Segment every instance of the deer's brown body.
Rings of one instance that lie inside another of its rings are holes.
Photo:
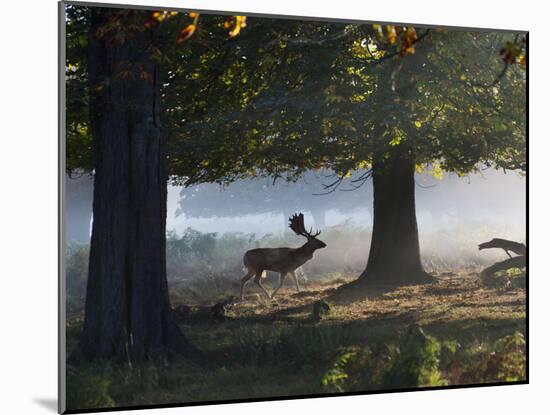
[[[247,251],[244,256],[243,263],[247,270],[247,274],[241,279],[241,299],[243,298],[244,288],[247,282],[253,277],[255,282],[264,292],[269,297],[273,298],[277,292],[282,286],[287,275],[290,274],[295,282],[297,291],[299,291],[299,285],[296,277],[295,270],[311,259],[315,250],[326,247],[325,243],[316,238],[321,232],[312,235],[311,232],[306,232],[303,223],[303,213],[290,218],[290,228],[297,234],[308,238],[307,242],[299,248],[258,248]],[[279,285],[270,296],[261,282],[262,277],[265,271],[272,271],[280,273]]]

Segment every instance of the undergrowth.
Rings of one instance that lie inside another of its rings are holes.
[[[523,334],[519,331],[484,342],[468,342],[439,336],[435,328],[422,328],[418,325],[378,327],[372,331],[359,324],[243,325],[233,322],[228,326],[224,323],[207,327],[185,327],[193,341],[209,355],[210,365],[205,369],[185,360],[175,361],[165,365],[143,364],[131,368],[96,364],[68,368],[68,407],[73,409],[224,400],[374,390],[440,386],[450,384],[465,384],[519,381],[525,379],[526,358]],[[219,333],[204,334],[206,330]]]

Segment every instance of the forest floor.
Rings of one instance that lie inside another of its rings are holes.
[[[436,386],[524,381],[526,376],[526,351],[524,337],[526,329],[526,290],[515,283],[492,288],[482,283],[476,273],[459,274],[441,273],[434,284],[402,287],[368,292],[366,296],[354,301],[338,296],[337,288],[353,279],[343,277],[308,283],[298,294],[289,280],[274,300],[266,298],[250,283],[244,301],[235,301],[225,307],[224,319],[213,319],[209,308],[221,298],[192,303],[183,288],[171,292],[173,307],[189,306],[188,314],[180,319],[181,329],[208,358],[206,366],[184,361],[174,362],[164,367],[146,365],[133,370],[103,366],[68,368],[68,408],[123,406],[261,398]],[[68,322],[68,349],[73,348],[83,319],[76,317]],[[314,303],[324,301],[330,308],[319,320],[313,317]]]
[[[239,320],[247,319],[251,321],[282,321],[290,323],[308,322],[312,314],[312,306],[316,301],[325,300],[330,306],[330,312],[322,318],[324,324],[354,321],[377,324],[384,321],[395,320],[402,324],[415,323],[422,325],[476,319],[495,320],[525,317],[525,290],[501,287],[497,288],[489,288],[481,284],[477,274],[445,274],[438,277],[436,283],[429,285],[417,285],[367,291],[360,300],[341,298],[336,289],[354,278],[340,278],[322,283],[311,283],[302,287],[298,293],[290,283],[277,294],[276,299],[268,299],[258,291],[246,294],[243,302],[236,302],[228,307],[227,317]],[[247,288],[253,288],[251,283]]]

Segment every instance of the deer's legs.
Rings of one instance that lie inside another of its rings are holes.
[[[244,297],[244,288],[247,283],[255,274],[256,273],[252,270],[248,270],[246,275],[241,279],[240,298],[242,301]]]
[[[299,277],[301,279],[303,284],[306,285],[308,284],[308,279],[303,269],[303,268],[299,267],[295,272],[298,278]]]
[[[299,294],[300,290],[300,289],[296,273],[294,272],[296,271],[292,271],[290,274],[294,280],[296,288],[296,290]]]
[[[271,296],[273,299],[276,294],[282,287],[287,274],[286,272],[281,272],[279,278],[279,285],[273,292]]]
[[[262,275],[264,270],[260,269],[258,271],[257,269],[256,275],[254,279],[254,281],[262,290],[269,299],[271,297],[266,289],[261,282]]]

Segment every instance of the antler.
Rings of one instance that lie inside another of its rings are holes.
[[[301,213],[298,214],[294,214],[289,219],[290,224],[289,225],[290,229],[294,231],[298,235],[303,236],[307,238],[314,238],[319,235],[320,235],[321,231],[318,231],[314,234],[312,234],[312,227],[308,233],[305,229],[304,220],[304,215]]]

